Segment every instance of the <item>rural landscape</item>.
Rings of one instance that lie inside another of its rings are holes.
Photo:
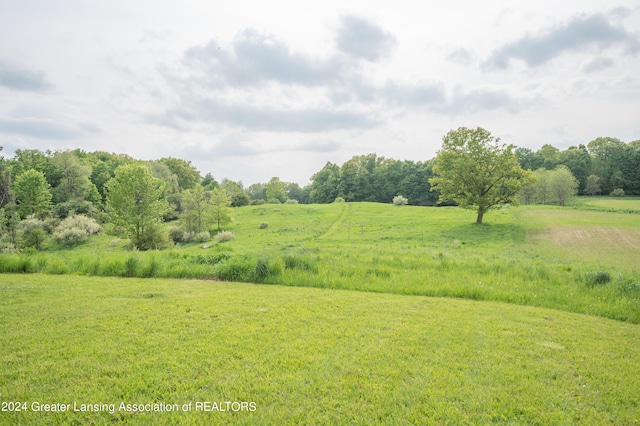
[[[274,179],[244,189],[241,183],[204,178],[188,161],[171,158],[148,163],[108,153],[18,151],[16,157],[2,160],[3,218],[0,287],[2,424],[107,424],[119,421],[138,424],[340,424],[481,424],[634,424],[639,418],[640,358],[640,214],[638,144],[605,137],[562,152],[548,145],[535,152],[505,145],[482,128],[449,131],[436,158],[423,163],[400,162],[371,155],[358,156],[340,166],[328,164],[304,188]],[[383,203],[374,198],[392,188]]]
[[[0,0],[0,425],[36,425],[640,425],[640,5],[638,0],[393,2],[379,1],[159,1]]]

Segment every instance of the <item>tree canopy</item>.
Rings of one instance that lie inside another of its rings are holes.
[[[493,136],[486,130],[479,127],[475,129],[462,127],[448,132],[443,139],[442,149],[438,152],[433,169],[436,176],[430,179],[432,190],[440,192],[439,200],[443,202],[452,201],[465,208],[477,209],[477,223],[482,223],[484,214],[490,209],[504,203],[518,203],[517,194],[529,179],[529,174],[522,169],[513,151],[515,147],[511,145],[500,144],[499,138]]]
[[[153,248],[153,229],[161,220],[168,207],[166,201],[162,197],[166,184],[153,176],[147,167],[140,163],[134,163],[121,166],[115,171],[115,176],[106,185],[108,210],[114,224],[123,227],[127,235],[132,241],[135,247],[139,249],[148,249]]]

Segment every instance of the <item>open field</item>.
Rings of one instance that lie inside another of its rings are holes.
[[[111,424],[118,420],[133,424],[415,424],[430,423],[453,424],[637,424],[640,414],[637,391],[640,387],[640,329],[637,325],[560,311],[498,303],[345,291],[190,280],[109,278],[37,275],[3,275],[0,287],[0,357],[3,366],[0,382],[1,401],[26,402],[27,412],[0,412],[0,424]],[[255,411],[196,411],[196,403],[205,401],[224,406],[224,401],[255,403]],[[179,404],[178,412],[142,412],[118,411],[121,404]],[[33,412],[33,408],[46,404],[68,404],[71,410],[102,403],[97,412]],[[182,404],[193,403],[190,410],[182,411]]]
[[[59,249],[52,244],[42,253],[0,255],[0,272],[35,272],[105,276],[196,278],[355,290],[385,293],[491,300],[592,314],[640,324],[640,214],[617,211],[612,212],[571,208],[541,207],[505,208],[487,215],[485,225],[474,224],[474,212],[455,208],[398,207],[371,203],[346,203],[327,205],[269,205],[246,207],[234,210],[234,223],[231,227],[236,240],[203,248],[203,244],[186,244],[161,252],[133,252],[124,250],[125,242],[109,235],[94,236],[85,244],[74,249]]]

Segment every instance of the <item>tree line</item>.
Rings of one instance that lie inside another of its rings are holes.
[[[640,140],[626,143],[614,138],[598,138],[588,143],[561,150],[547,144],[536,151],[511,145],[503,147],[506,157],[500,157],[496,147],[489,149],[489,145],[498,141],[482,128],[474,130],[461,128],[443,137],[443,147],[436,158],[425,161],[398,160],[386,158],[373,153],[355,156],[341,165],[330,162],[311,176],[310,183],[304,187],[275,177],[264,183],[256,183],[245,188],[242,183],[227,179],[217,182],[209,172],[204,176],[188,161],[172,157],[151,161],[140,161],[126,155],[98,151],[89,153],[79,149],[63,151],[16,150],[13,158],[0,157],[0,233],[4,239],[9,238],[15,243],[19,223],[29,218],[63,220],[70,216],[81,215],[118,227],[140,248],[151,248],[161,243],[162,238],[154,235],[159,223],[180,219],[182,229],[173,233],[172,240],[189,240],[215,224],[218,229],[229,220],[228,206],[235,207],[266,203],[329,203],[339,200],[389,203],[398,195],[412,205],[470,204],[478,207],[478,202],[454,194],[451,181],[464,174],[458,166],[478,176],[495,174],[492,168],[475,167],[499,159],[513,171],[514,159],[521,170],[532,173],[518,177],[517,199],[527,203],[562,203],[575,194],[640,195]],[[446,156],[464,149],[470,154],[474,149],[483,154],[478,157]],[[445,170],[458,170],[448,181],[442,180]],[[128,223],[126,219],[138,215],[138,223]],[[149,209],[149,218],[142,218],[145,208]],[[130,182],[140,183],[140,189],[131,187]],[[473,144],[483,137],[485,145]],[[513,194],[506,198],[516,201]]]

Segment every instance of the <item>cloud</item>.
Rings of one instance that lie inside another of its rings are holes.
[[[244,103],[236,103],[221,101],[214,98],[202,98],[182,104],[178,109],[170,110],[160,116],[149,119],[152,123],[157,124],[166,122],[168,126],[174,126],[181,121],[195,121],[212,124],[222,124],[255,131],[286,132],[296,132],[309,133],[358,128],[372,128],[379,124],[377,120],[362,113],[331,108],[313,108],[279,109],[252,105]]]
[[[466,49],[462,48],[458,48],[450,53],[448,56],[448,59],[454,62],[458,63],[462,65],[470,65],[473,59],[473,54]]]
[[[440,83],[435,83],[420,85],[400,85],[393,82],[388,82],[381,88],[380,92],[384,100],[390,103],[399,105],[410,106],[432,105],[440,103],[445,100],[445,92],[444,85]]]
[[[342,18],[341,25],[338,32],[336,40],[338,49],[342,52],[354,58],[374,62],[388,56],[397,43],[395,38],[390,34],[384,31],[376,25],[364,19],[349,15]]]
[[[457,115],[481,111],[504,110],[514,113],[519,111],[532,102],[516,98],[507,91],[499,89],[491,89],[483,88],[467,90],[457,86],[444,104],[435,106],[434,109],[439,112],[450,115]]]
[[[33,91],[37,92],[44,91],[50,88],[52,86],[47,81],[42,72],[26,69],[4,61],[0,60],[0,86],[3,86],[13,90],[24,91]]]
[[[587,73],[591,73],[595,72],[612,67],[614,62],[611,58],[603,57],[599,57],[593,59],[586,63],[581,68],[583,72]]]
[[[0,132],[18,134],[31,137],[38,139],[53,139],[57,140],[66,139],[72,139],[81,135],[80,131],[73,129],[50,120],[30,118],[12,119],[4,119],[0,118]]]
[[[637,37],[622,27],[614,27],[603,13],[589,16],[579,16],[564,24],[557,26],[537,35],[528,35],[514,42],[506,44],[494,51],[482,65],[484,69],[504,69],[508,68],[512,60],[521,59],[528,67],[538,67],[550,61],[566,52],[579,51],[588,47],[606,48],[613,46],[626,46],[625,53],[632,54],[640,50],[640,43]]]
[[[199,70],[203,72],[203,81],[209,86],[221,85],[240,86],[255,86],[269,81],[287,84],[297,84],[305,86],[315,86],[332,82],[340,76],[343,64],[336,58],[323,59],[310,57],[297,53],[292,52],[286,44],[269,35],[262,34],[253,29],[247,29],[236,36],[229,51],[220,47],[216,41],[210,41],[207,45],[192,47],[186,51],[183,62],[186,67],[192,70]]]

